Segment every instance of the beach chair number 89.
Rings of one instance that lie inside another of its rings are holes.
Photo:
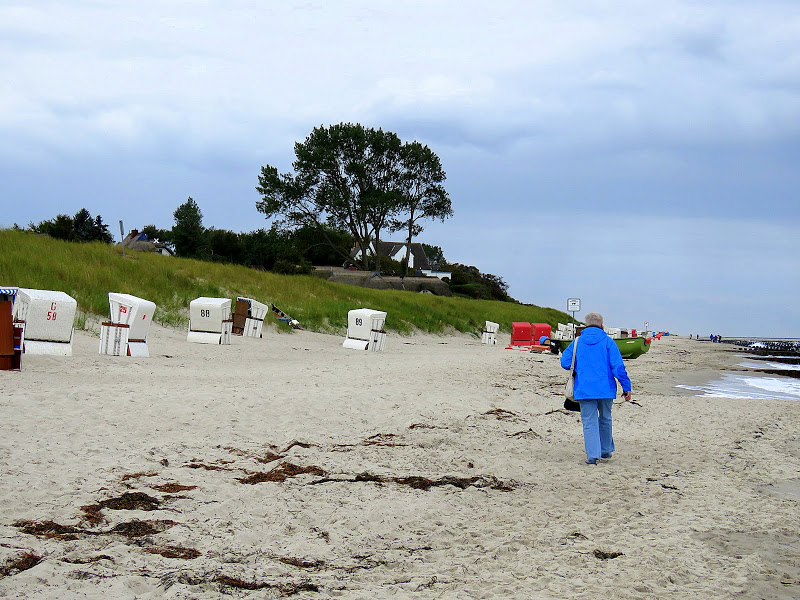
[[[57,315],[56,310],[56,303],[52,301],[50,309],[52,310],[48,311],[46,320],[51,321],[57,320],[56,319]]]
[[[360,326],[363,324],[363,320],[360,318],[356,318],[355,322],[356,326]]]
[[[201,318],[205,318],[210,317],[210,310],[207,310],[201,309],[200,314],[201,312]]]

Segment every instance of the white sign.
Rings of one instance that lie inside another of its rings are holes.
[[[569,298],[567,301],[567,312],[579,312],[580,308],[581,300],[578,298]]]

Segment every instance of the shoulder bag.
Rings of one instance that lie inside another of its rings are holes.
[[[573,346],[573,353],[568,381],[565,383],[564,393],[565,397],[564,404],[564,408],[569,411],[578,412],[580,411],[580,403],[574,399],[574,378],[575,374],[574,369],[578,344],[578,337],[576,337]]]

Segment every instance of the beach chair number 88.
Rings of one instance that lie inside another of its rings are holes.
[[[200,314],[201,312],[201,317],[204,318],[210,317],[210,310],[207,310],[201,309]]]
[[[355,322],[356,326],[360,326],[363,324],[363,320],[360,318],[356,318]]]
[[[51,321],[57,320],[56,319],[57,315],[56,310],[56,303],[52,301],[50,309],[52,310],[48,311],[46,320]]]

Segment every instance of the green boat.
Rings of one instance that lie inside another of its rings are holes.
[[[620,338],[614,339],[619,349],[623,359],[634,359],[649,351],[651,338],[646,338],[638,336],[636,337]],[[557,342],[562,352],[568,347],[572,340],[551,340],[551,344]]]
[[[646,338],[639,336],[635,337],[621,338],[614,339],[619,349],[623,359],[634,359],[649,351],[650,347],[651,338]]]

